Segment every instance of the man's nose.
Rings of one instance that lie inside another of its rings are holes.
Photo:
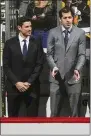
[[[68,21],[69,21],[69,18],[65,19]]]
[[[29,30],[32,30],[31,26],[30,28],[29,26]]]

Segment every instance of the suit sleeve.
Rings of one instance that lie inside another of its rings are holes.
[[[27,9],[25,15],[26,16],[30,18],[32,18],[34,14],[33,11],[34,6],[31,2],[27,7]]]
[[[54,67],[57,67],[54,61],[53,57],[54,53],[54,47],[55,49],[54,44],[55,46],[55,40],[53,35],[53,31],[50,30],[48,37],[47,44],[47,61],[51,70],[53,70]]]
[[[42,46],[42,43],[40,38],[38,38],[37,42],[36,42],[38,46],[37,53],[37,58],[36,62],[35,67],[29,79],[28,80],[29,83],[32,84],[33,84],[33,82],[37,79],[41,72],[43,67],[44,54]]]
[[[86,59],[86,39],[85,32],[84,32],[82,33],[81,34],[79,39],[79,43],[78,54],[77,58],[78,57],[77,63],[75,69],[79,71],[79,73],[82,69],[85,63]]]
[[[3,69],[6,76],[9,81],[14,85],[18,82],[18,79],[17,78],[13,73],[10,66],[11,64],[11,58],[12,60],[11,56],[12,58],[11,53],[11,49],[10,51],[8,40],[5,44],[3,51]]]

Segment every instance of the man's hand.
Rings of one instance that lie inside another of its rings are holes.
[[[53,78],[55,78],[55,77],[58,72],[58,68],[56,67],[54,67],[52,72],[51,73]]]
[[[35,14],[32,18],[32,20],[36,20],[37,18],[37,16]]]
[[[80,78],[80,75],[78,70],[74,70],[74,77],[77,82]]]
[[[38,17],[43,18],[45,17],[45,14],[43,13]]]
[[[27,90],[27,88],[24,84],[23,82],[17,82],[15,85],[17,89],[21,92],[23,92]]]
[[[27,89],[31,86],[31,84],[27,82],[22,83],[25,85]]]

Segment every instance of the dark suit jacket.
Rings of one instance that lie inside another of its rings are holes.
[[[82,69],[84,65],[86,56],[86,41],[85,32],[81,29],[77,27],[73,26],[71,31],[69,40],[65,51],[64,39],[62,31],[61,26],[58,26],[58,27],[51,29],[49,33],[47,45],[47,57],[48,63],[50,67],[50,68],[52,71],[54,67],[58,67],[61,78],[65,78],[68,82],[70,80],[69,84],[70,83],[74,84],[72,80],[74,80],[73,77],[74,71],[75,69],[79,71],[81,75],[82,71]],[[50,75],[50,82],[53,82],[58,83],[58,80],[57,80]],[[77,82],[81,81],[82,80],[78,80]]]
[[[19,40],[17,35],[16,37],[14,37],[6,41],[5,46],[3,52],[3,64],[4,72],[7,78],[6,81],[6,85],[5,87],[6,91],[11,92],[9,93],[19,92],[16,88],[15,86],[16,82],[20,82],[18,81],[24,82],[28,82],[32,84],[34,84],[38,77],[42,69],[43,59],[43,51],[41,43],[41,41],[38,37],[38,39],[35,39],[32,35],[29,42],[28,51],[26,57],[23,57],[21,50]]]

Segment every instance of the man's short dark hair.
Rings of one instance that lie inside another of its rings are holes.
[[[25,16],[21,17],[18,19],[17,25],[22,26],[24,22],[31,22],[31,19],[29,17]]]
[[[71,12],[71,15],[74,16],[74,12],[72,8],[67,6],[66,6],[60,10],[59,13],[59,17],[62,18],[62,13],[66,13]]]

